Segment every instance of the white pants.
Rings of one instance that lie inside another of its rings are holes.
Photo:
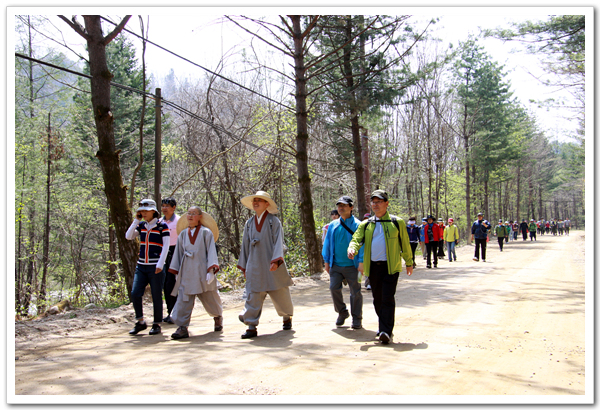
[[[267,295],[269,295],[278,315],[283,317],[284,320],[288,320],[293,314],[293,306],[289,287],[284,287],[273,291],[257,292],[248,293],[244,309],[240,315],[240,319],[243,319],[244,324],[252,328],[257,327],[262,312],[262,308]]]
[[[171,314],[172,321],[179,326],[189,326],[193,309],[194,308],[196,296],[198,297],[207,313],[212,317],[217,317],[222,316],[223,311],[220,297],[218,291],[209,291],[196,295],[184,295],[182,286],[179,288],[178,294],[176,303]]]

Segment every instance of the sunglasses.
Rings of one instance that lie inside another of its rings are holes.
[[[141,207],[150,207],[155,205],[148,202],[140,202],[139,205]]]

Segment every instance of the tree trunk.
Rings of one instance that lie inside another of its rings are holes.
[[[517,167],[517,188],[516,209],[516,216],[517,222],[520,222],[522,219],[520,215],[520,193],[521,195],[520,186],[520,174],[521,168],[519,164]]]
[[[119,160],[119,151],[115,149],[114,128],[114,117],[111,111],[110,88],[110,82],[113,77],[108,68],[106,57],[106,46],[109,42],[102,35],[100,16],[92,15],[84,16],[85,25],[88,36],[87,40],[91,78],[91,84],[92,104],[97,131],[99,149],[96,154],[101,166],[105,188],[105,192],[116,233],[120,257],[123,264],[123,272],[129,294],[131,294],[139,246],[137,241],[129,241],[125,238],[125,234],[132,221],[132,213],[127,200],[127,188],[123,183]]]
[[[346,77],[346,86],[349,94],[350,112],[351,129],[354,157],[354,167],[356,187],[357,204],[360,220],[366,211],[364,173],[364,168],[362,158],[362,146],[360,133],[359,116],[359,111],[357,105],[354,78],[351,62],[351,53],[352,27],[352,19],[349,15],[346,19],[345,40],[348,44],[344,48],[343,65],[344,73]]]
[[[308,260],[310,274],[321,273],[323,269],[319,243],[316,233],[311,190],[311,180],[308,167],[308,132],[306,95],[307,97],[304,59],[303,40],[300,15],[290,15],[293,27],[295,75],[296,95],[295,93],[297,126],[296,149],[296,163],[298,176],[299,194],[299,207]]]
[[[43,262],[42,277],[38,302],[38,305],[46,300],[47,273],[49,261],[49,248],[50,226],[50,206],[51,184],[51,155],[52,151],[51,136],[51,115],[49,112],[48,117],[48,126],[47,133],[48,131],[47,164],[47,172],[46,195],[46,212],[43,247]]]

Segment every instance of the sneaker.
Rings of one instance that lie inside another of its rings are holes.
[[[179,326],[175,332],[171,335],[171,338],[176,340],[186,338],[190,337],[186,326]]]
[[[474,261],[479,261],[479,259],[474,257],[473,260]]]
[[[372,290],[371,285],[367,285],[365,289],[368,290]]]
[[[151,330],[149,331],[149,335],[153,335],[160,334],[161,332],[161,328],[159,324],[153,324]]]
[[[452,262],[452,259],[449,259],[449,262]]]
[[[343,310],[345,311],[340,312],[336,321],[336,326],[342,326],[347,318],[349,317],[349,314],[347,310]]]
[[[425,266],[429,269],[430,269],[433,267],[430,265]]]
[[[392,339],[386,332],[381,332],[379,336],[379,340],[383,343],[381,344],[389,344]]]
[[[137,322],[134,327],[129,333],[129,334],[134,335],[138,333],[143,330],[147,329],[147,324],[144,322]]]
[[[292,320],[291,316],[288,320],[284,320],[283,323],[283,330],[288,330],[292,329]]]
[[[484,259],[482,259],[482,262],[486,262],[486,260]]]
[[[361,329],[362,329],[362,324],[360,323],[353,323],[351,327],[351,328],[356,330]]]
[[[174,324],[174,322],[171,317],[169,313],[169,315],[163,319],[163,322],[171,324]]]

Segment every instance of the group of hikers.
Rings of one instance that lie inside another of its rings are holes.
[[[406,221],[388,212],[389,198],[386,192],[378,189],[370,195],[371,214],[365,214],[362,222],[353,215],[353,199],[345,194],[336,201],[336,209],[331,212],[332,221],[323,228],[322,258],[330,280],[329,288],[337,318],[335,324],[340,328],[351,315],[351,330],[362,329],[362,305],[361,280],[364,275],[366,289],[372,291],[374,309],[378,319],[377,339],[383,344],[388,344],[393,340],[396,286],[404,263],[407,275],[411,275],[416,266],[415,251],[420,245],[427,268],[438,268],[438,258],[444,258],[446,248],[449,262],[456,261],[456,246],[459,240],[459,233],[452,217],[445,226],[443,219],[428,215],[417,225],[414,215]],[[136,320],[135,327],[128,333],[135,335],[148,328],[143,313],[142,300],[146,286],[150,285],[153,304],[153,321],[149,335],[160,334],[162,322],[178,325],[171,339],[189,338],[189,327],[196,297],[200,300],[208,315],[214,318],[214,332],[223,331],[223,309],[217,286],[216,276],[220,269],[216,247],[219,231],[215,220],[198,206],[191,206],[180,218],[176,213],[176,199],[169,197],[162,200],[160,216],[154,199],[141,200],[134,219],[126,234],[128,240],[140,239],[140,248],[131,294]],[[240,203],[255,213],[245,223],[239,259],[237,265],[245,277],[244,308],[237,318],[248,327],[240,337],[247,340],[258,336],[258,326],[266,296],[270,296],[277,314],[283,319],[282,328],[289,331],[292,327],[293,304],[289,288],[293,283],[285,263],[282,223],[275,215],[278,211],[277,205],[266,191],[258,191],[253,195],[243,197]],[[517,232],[522,232],[524,241],[528,232],[534,241],[537,229],[556,227],[561,233],[565,228],[567,236],[570,223],[568,219],[559,223],[541,221],[528,223],[499,222],[494,231],[502,250],[503,242],[516,239]],[[471,238],[475,240],[475,261],[486,259],[486,244],[491,226],[480,212],[471,229]],[[350,310],[344,302],[342,291],[344,284],[350,289]],[[163,291],[168,315],[163,318]]]

